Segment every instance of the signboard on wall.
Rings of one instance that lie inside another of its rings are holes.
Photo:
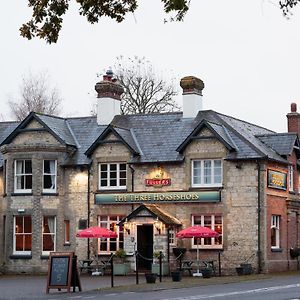
[[[219,202],[221,199],[221,191],[204,191],[202,192],[177,192],[155,193],[133,193],[111,194],[95,194],[95,204],[113,204],[142,203],[154,203],[161,202],[159,203],[174,202]]]
[[[287,188],[287,175],[286,173],[272,170],[268,170],[267,177],[268,175],[268,187],[277,189],[286,190]]]

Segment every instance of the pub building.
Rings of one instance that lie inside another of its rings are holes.
[[[123,89],[114,78],[110,70],[95,87],[98,94],[97,115],[89,117],[63,118],[31,112],[22,122],[0,122],[1,173],[0,230],[1,249],[0,254],[0,271],[4,273],[20,272],[31,273],[46,271],[50,252],[55,251],[75,252],[80,260],[95,257],[104,258],[120,249],[125,249],[130,269],[134,271],[134,254],[137,250],[141,258],[140,269],[151,269],[151,260],[156,252],[161,251],[172,269],[177,266],[173,248],[186,248],[184,259],[196,260],[197,242],[193,239],[176,239],[176,232],[192,225],[206,226],[218,232],[219,238],[205,238],[198,240],[201,259],[216,260],[220,257],[222,274],[233,274],[240,263],[250,263],[255,271],[267,273],[275,271],[294,270],[298,268],[300,212],[299,187],[299,151],[300,115],[295,104],[291,104],[291,112],[287,114],[288,132],[278,133],[248,122],[213,111],[202,109],[203,81],[193,76],[183,77],[179,83],[183,90],[183,111],[152,114],[120,115],[120,100]],[[74,237],[78,231],[93,226],[108,227],[118,234],[118,238],[104,239],[81,239]]]

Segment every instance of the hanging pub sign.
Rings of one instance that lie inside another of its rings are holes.
[[[272,170],[268,170],[268,174],[267,172],[268,178],[268,187],[277,189],[286,190],[287,188],[287,175],[286,173]]]
[[[150,178],[146,178],[145,181],[145,185],[148,186],[159,187],[166,186],[170,186],[171,184],[171,178],[168,178],[165,174],[163,167],[159,166],[153,170],[149,175]]]

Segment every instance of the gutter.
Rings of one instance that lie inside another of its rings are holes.
[[[87,167],[88,177],[87,198],[87,223],[88,229],[90,226],[90,215],[91,211],[90,204],[90,173],[91,165],[90,163]],[[88,237],[87,242],[87,257],[89,261],[90,259],[90,240]]]

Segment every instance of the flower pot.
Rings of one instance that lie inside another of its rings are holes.
[[[205,269],[201,269],[202,277],[204,278],[208,278],[212,277],[212,275],[213,273],[211,268],[203,268]]]
[[[113,268],[113,274],[116,275],[126,275],[128,274],[130,270],[130,266],[128,262],[123,262],[125,263],[114,263]]]
[[[154,283],[156,282],[157,274],[155,273],[145,273],[146,282],[149,283]]]
[[[236,267],[236,271],[239,276],[244,275],[244,268],[242,267]]]
[[[252,265],[248,263],[241,263],[240,265],[244,270],[243,269],[244,275],[250,275],[252,272]]]
[[[176,272],[171,272],[172,281],[177,282],[181,281],[182,277],[182,275],[180,271],[174,271]]]

